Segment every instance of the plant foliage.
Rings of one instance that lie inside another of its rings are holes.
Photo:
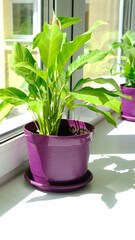
[[[107,106],[114,110],[119,116],[121,107],[121,102],[116,98],[122,95],[121,94],[118,84],[112,79],[106,79],[102,78],[94,79],[86,78],[88,79],[80,79],[72,91],[69,90],[69,83],[70,77],[76,70],[81,68],[86,64],[100,61],[108,55],[110,50],[105,51],[101,51],[97,49],[88,51],[88,52],[78,56],[76,60],[68,65],[67,64],[68,61],[73,54],[91,38],[92,33],[97,26],[104,23],[101,21],[97,21],[90,29],[90,30],[79,36],[76,36],[71,42],[67,42],[66,33],[61,30],[81,21],[79,18],[60,17],[58,18],[54,15],[51,24],[44,23],[42,32],[38,34],[33,40],[31,51],[24,46],[17,42],[14,43],[10,63],[11,69],[24,78],[28,86],[27,91],[11,87],[3,89],[0,89],[0,99],[2,99],[0,106],[0,115],[1,121],[14,106],[22,105],[26,105],[28,110],[30,110],[37,126],[39,134],[50,135],[57,135],[58,133],[60,122],[63,115],[66,111],[71,110],[78,106],[83,106],[94,112],[101,113],[106,119],[110,123],[116,126],[116,122],[110,113],[99,110],[98,107],[102,105]],[[110,91],[102,87],[98,88],[84,87],[84,83],[93,81],[102,85],[108,83],[114,87],[114,91]],[[39,50],[40,56],[45,68],[45,70],[40,69],[36,61],[32,55],[32,50],[37,47]],[[75,99],[81,100],[80,103],[76,104],[74,102]]]
[[[112,67],[111,72],[114,75],[119,74],[125,77],[127,80],[128,81],[127,86],[129,86],[133,88],[135,88],[135,32],[131,31],[127,31],[122,37],[121,42],[114,42],[110,45],[111,49],[116,49],[120,48],[122,51],[122,58],[121,56],[122,62],[121,67],[121,71],[119,72],[114,73]]]

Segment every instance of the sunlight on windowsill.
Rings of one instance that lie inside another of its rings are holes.
[[[119,128],[115,128],[106,135],[135,135],[135,122],[127,121],[123,120],[119,125]]]
[[[24,125],[26,123],[33,120],[32,119],[32,118],[29,112],[27,111],[25,112],[21,112],[23,113],[18,112],[19,115],[16,115],[16,114],[13,116],[3,120],[2,124],[0,126],[0,134],[2,134],[2,135],[13,130],[14,129],[20,128],[19,127]]]

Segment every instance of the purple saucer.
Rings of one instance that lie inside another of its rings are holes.
[[[133,121],[134,122],[135,121],[135,117],[129,116],[125,116],[127,115],[122,114],[121,117],[126,120],[129,121]]]
[[[47,182],[43,184],[35,182],[31,173],[30,169],[26,170],[26,171],[24,175],[25,179],[32,185],[36,187],[37,189],[47,192],[66,192],[76,190],[88,184],[93,178],[93,175],[88,169],[85,175],[83,177],[76,181],[69,184],[65,183],[61,184],[63,183],[59,184],[61,185],[49,183],[47,180]]]

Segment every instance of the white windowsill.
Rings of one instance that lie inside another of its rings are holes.
[[[10,117],[10,114],[8,118],[3,120],[2,124],[0,124],[0,142],[2,142],[11,137],[15,136],[19,133],[22,133],[23,131],[23,126],[28,122],[32,121],[32,119],[31,115],[28,111],[20,113],[22,112],[18,111],[15,111],[15,109],[12,115],[12,112]],[[14,132],[14,136],[13,134]]]
[[[0,185],[7,181],[16,175],[22,170],[23,170],[26,164],[26,162],[28,159],[26,144],[25,137],[23,133],[21,136],[18,136],[13,139],[6,142],[1,145],[0,150]]]
[[[30,238],[34,240],[39,239],[44,239],[51,240],[55,239],[62,240],[76,239],[81,240],[90,238],[94,240],[101,239],[107,240],[112,239],[134,240],[134,231],[135,193],[135,150],[134,146],[135,138],[135,123],[133,122],[124,121],[120,119],[117,119],[118,127],[114,128],[105,121],[102,121],[96,125],[94,137],[91,147],[89,162],[89,168],[92,172],[94,176],[93,180],[85,187],[74,192],[64,193],[48,193],[39,191],[24,180],[24,174],[21,174],[0,188],[0,212],[1,218],[0,222],[1,228],[1,236],[6,239],[22,240],[26,238]]]

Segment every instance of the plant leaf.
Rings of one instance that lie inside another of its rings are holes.
[[[39,49],[41,58],[47,70],[48,68],[54,64],[56,58],[61,48],[62,38],[63,38],[62,33],[58,25],[53,25],[51,26],[46,23],[44,23],[43,30],[42,38],[40,40],[37,45]]]
[[[37,74],[34,71],[34,69],[38,71],[40,70],[37,64],[37,63],[32,56],[28,49],[17,42],[15,42],[13,46],[13,50],[11,55],[10,64],[11,69],[17,73],[17,74],[21,76],[30,84],[36,85],[36,82],[38,78]],[[31,68],[30,70],[28,67],[29,65]],[[27,67],[26,69],[26,65],[27,63]],[[20,63],[20,68],[19,66]],[[24,68],[25,65],[25,70]],[[23,67],[22,65],[23,63]]]
[[[36,70],[36,68],[32,66],[29,62],[20,62],[11,66],[16,69],[24,68],[23,69],[23,71],[29,70],[37,75],[46,81],[47,81],[47,72],[45,71],[40,70]]]
[[[28,97],[24,92],[20,90],[13,87],[8,87],[10,88],[0,89],[0,99],[1,99],[11,104],[16,106],[19,105],[25,104],[27,103],[29,98]]]
[[[4,101],[0,103],[0,124],[2,120],[6,117],[7,117],[7,116],[13,107],[13,105],[8,103],[5,101]]]
[[[64,45],[63,43],[63,47],[61,51],[58,56],[58,62],[59,70],[59,74],[60,74],[66,64],[71,56],[82,46],[91,38],[91,35],[95,28],[101,24],[105,23],[102,21],[97,21],[90,29],[90,30],[79,36],[76,36],[73,41],[65,43]]]
[[[62,39],[61,48],[62,50],[63,44],[67,42],[67,33],[66,32],[62,32],[63,38]]]
[[[66,74],[67,76],[68,79],[73,73],[74,72],[81,67],[85,66],[83,65],[89,63],[93,63],[101,60],[106,56],[108,55],[108,51],[102,51],[95,49],[97,50],[93,50],[92,52],[92,50],[87,52],[87,53],[84,54],[79,56],[77,59],[68,66]]]
[[[71,42],[67,42],[63,44],[63,48],[62,49],[58,56],[58,62],[59,74],[61,73],[64,67],[72,55],[86,42],[90,39],[91,35],[91,33],[87,32],[89,33],[86,33],[80,36],[75,37],[73,41]]]
[[[112,96],[117,96],[117,92],[111,91],[109,91],[103,88],[97,88],[85,87],[81,89],[80,90],[69,93],[71,94],[78,99],[83,101],[88,102],[95,105],[104,105],[109,107],[115,111],[119,114],[120,112],[121,106],[121,102],[115,97]]]
[[[33,85],[31,84],[28,85],[28,90],[27,90],[29,93],[29,97],[35,99],[39,97],[37,88]]]
[[[82,106],[88,108],[88,109],[97,113],[99,113],[103,115],[107,121],[108,122],[116,127],[116,123],[110,112],[102,111],[97,108],[95,107],[97,106],[91,106],[84,104],[77,104],[73,107],[80,106]]]
[[[103,24],[107,24],[109,23],[101,20],[99,20],[97,21],[93,24],[89,30],[89,32],[93,32],[98,26]]]
[[[42,107],[43,109],[42,101],[30,100],[28,104],[28,108],[33,112],[35,112],[38,116],[39,118],[39,115],[41,119],[43,116]]]
[[[33,44],[32,49],[35,49],[38,45],[38,44],[42,37],[43,33],[44,32],[40,32],[40,34],[39,32],[33,40]]]
[[[81,86],[86,83],[93,82],[100,84],[104,84],[108,83],[112,85],[119,93],[120,91],[119,85],[115,82],[115,80],[111,78],[97,78],[95,79],[87,78],[85,79],[80,79],[75,86],[73,90],[73,91],[80,87]]]
[[[81,19],[80,18],[72,17],[58,17],[59,21],[60,19],[62,29],[66,28],[76,23],[81,22]]]
[[[36,62],[32,56],[28,49],[19,43],[18,42],[14,42],[13,47],[12,56],[11,54],[10,65],[12,69],[12,65],[13,65],[20,62],[28,62],[32,64],[30,65],[34,65],[35,61]]]
[[[135,32],[134,32],[130,30],[128,31],[124,34],[122,38],[123,42],[127,44],[128,45],[134,46],[135,44]]]

